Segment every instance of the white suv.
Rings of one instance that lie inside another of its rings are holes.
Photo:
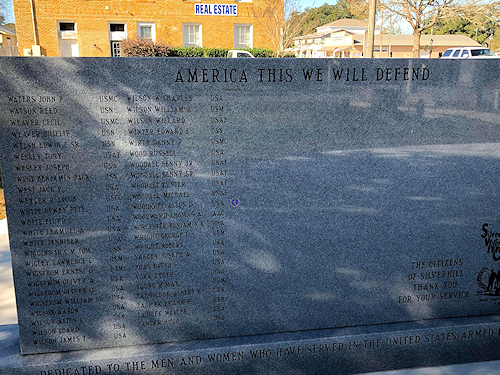
[[[229,50],[227,54],[227,58],[254,58],[254,57],[250,52],[242,50]]]
[[[449,59],[458,58],[469,58],[473,59],[488,58],[495,58],[497,57],[490,49],[482,47],[457,47],[453,48],[448,48],[443,54],[441,58]]]

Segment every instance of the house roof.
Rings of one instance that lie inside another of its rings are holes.
[[[481,46],[481,45],[465,35],[421,35],[420,46],[431,45],[430,40],[433,40],[432,46],[436,47],[441,46],[445,47],[460,46]],[[389,45],[389,43],[393,46],[408,46],[413,44],[413,35],[392,35],[385,34],[381,35],[375,35],[374,44],[376,46],[380,44],[380,39],[382,36],[382,45]],[[363,44],[363,40],[359,40],[360,44]]]
[[[4,26],[0,26],[0,33],[3,34],[9,34],[16,35],[16,31],[12,29],[8,28]]]
[[[355,19],[339,19],[339,20],[323,25],[317,28],[330,27],[336,27],[340,28],[351,27],[364,27],[368,28],[368,23],[361,20]]]
[[[311,34],[309,34],[293,38],[294,40],[299,39],[310,39],[319,38],[332,33],[331,29],[327,31],[324,31]]]
[[[297,40],[312,39],[319,38],[330,34],[334,34],[340,32],[345,32],[345,34],[352,35],[357,35],[352,32],[344,29],[337,29],[335,30],[327,30],[319,32],[313,34],[309,34],[293,38],[293,40]]]

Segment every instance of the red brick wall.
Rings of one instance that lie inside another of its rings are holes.
[[[234,48],[234,24],[253,24],[253,47],[271,47],[271,43],[253,15],[253,8],[267,0],[253,0],[253,2],[237,2],[225,0],[202,0],[202,2],[179,0],[52,0],[34,0],[38,41],[45,56],[59,56],[58,20],[76,22],[78,46],[80,56],[90,56],[101,57],[110,56],[109,22],[125,22],[128,37],[137,37],[137,22],[148,22],[155,23],[156,33],[156,40],[175,46],[183,46],[182,23],[200,23],[202,27],[202,42],[204,47]],[[30,48],[34,43],[32,14],[29,0],[14,0],[14,7],[19,48],[21,56],[24,48]],[[194,6],[201,3],[238,4],[238,16],[194,16]]]

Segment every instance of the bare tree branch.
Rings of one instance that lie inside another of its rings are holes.
[[[453,12],[453,8],[459,6],[458,1],[460,0],[418,0],[415,2],[412,0],[384,0],[383,7],[392,13],[401,17],[409,23],[413,30],[413,57],[420,57],[420,39],[422,32],[430,28],[436,24],[438,20]],[[470,0],[479,2],[481,0]]]
[[[0,0],[0,25],[4,25],[5,23],[5,13],[6,9],[5,0]]]
[[[297,36],[308,15],[308,11],[301,13],[298,3],[294,0],[263,0],[257,5],[253,7],[252,11],[256,21],[263,30],[265,35],[270,41],[276,57],[281,57],[285,49],[292,45],[293,38]]]

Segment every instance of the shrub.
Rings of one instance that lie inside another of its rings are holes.
[[[160,43],[156,43],[152,40],[141,38],[136,39],[132,38],[128,38],[121,42],[121,55],[127,57],[165,57],[169,56],[170,52],[170,47],[164,44]]]
[[[227,56],[227,52],[231,49],[225,48],[189,47],[173,47],[160,43],[156,43],[147,39],[134,39],[130,38],[122,41],[121,46],[122,56],[131,57],[135,56],[150,57],[198,57],[223,58]],[[273,57],[273,50],[262,48],[253,48],[244,50],[251,52],[254,57]]]
[[[195,47],[173,47],[169,56],[174,57],[226,57],[227,53],[230,50],[226,48],[217,48]]]
[[[227,56],[227,51],[228,53],[229,49],[223,48],[205,48],[205,52],[204,56],[206,57],[219,58],[223,58]]]
[[[198,47],[173,47],[170,52],[169,56],[174,57],[204,57],[204,48]]]
[[[213,57],[222,58],[227,56],[227,52],[231,49],[225,48],[218,48],[196,47],[173,47],[169,56],[176,57]],[[259,48],[254,48],[250,49],[244,49],[256,57],[273,57],[273,51],[269,49]]]
[[[272,57],[274,56],[274,52],[270,49],[255,47],[257,48],[245,49],[245,50],[251,53],[254,57],[259,58],[267,58]]]

